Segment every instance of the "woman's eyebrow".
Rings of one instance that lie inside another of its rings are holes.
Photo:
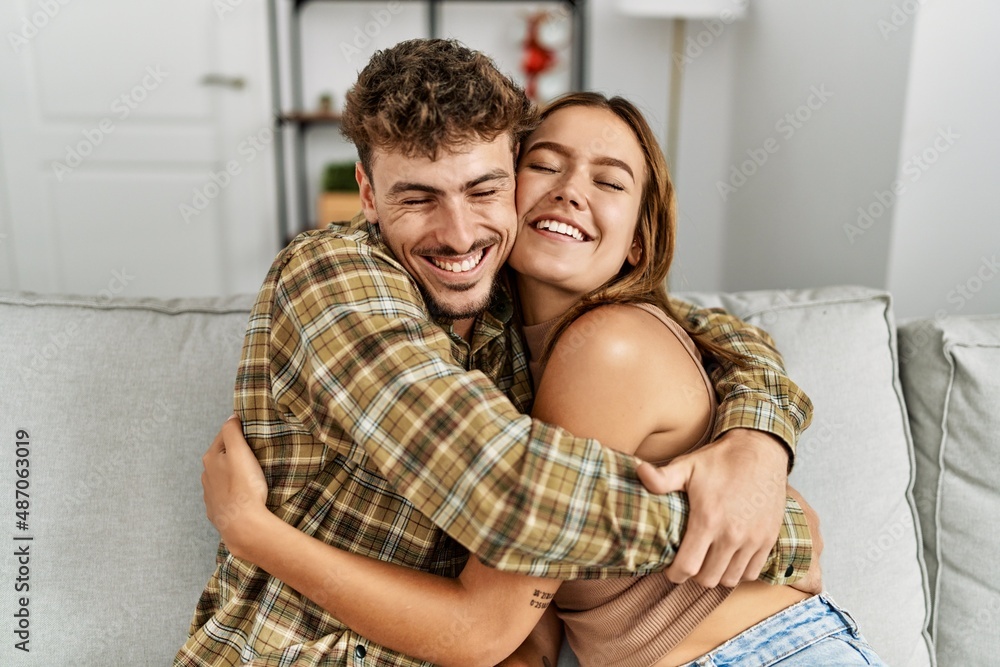
[[[549,150],[563,156],[568,157],[571,155],[571,151],[564,145],[556,142],[546,141],[541,141],[531,145],[525,152],[526,155],[537,149]],[[635,183],[635,177],[632,168],[625,162],[619,159],[608,156],[601,156],[592,160],[593,165],[594,164],[616,167],[626,171]]]
[[[592,162],[595,164],[617,167],[627,172],[634,182],[636,181],[631,167],[625,162],[619,159],[608,156],[603,156],[594,159]]]

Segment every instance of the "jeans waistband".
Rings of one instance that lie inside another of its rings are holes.
[[[748,656],[754,656],[763,664],[769,664],[796,646],[812,643],[846,629],[856,638],[860,637],[856,623],[849,613],[839,607],[825,592],[806,599],[791,606],[764,620],[695,661],[690,665],[712,665],[738,662],[744,665]]]

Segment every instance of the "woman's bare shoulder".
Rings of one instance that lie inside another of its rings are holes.
[[[628,304],[610,304],[600,306],[585,313],[570,324],[554,345],[549,364],[581,364],[594,368],[617,368],[622,370],[662,377],[662,366],[656,362],[670,363],[675,360],[675,353],[682,350],[675,335],[652,314],[640,307]]]
[[[545,421],[561,425],[576,435],[595,438],[604,444],[624,452],[635,452],[645,439],[679,417],[672,412],[677,401],[671,400],[677,380],[672,368],[693,369],[690,357],[673,334],[653,315],[639,308],[626,305],[608,305],[589,311],[574,321],[556,342],[540,383],[533,415]]]

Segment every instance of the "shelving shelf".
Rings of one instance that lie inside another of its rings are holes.
[[[303,97],[302,82],[303,67],[301,49],[302,18],[301,11],[306,5],[314,3],[373,2],[375,0],[268,0],[272,90],[272,114],[275,127],[275,143],[274,148],[279,229],[279,247],[283,247],[296,233],[312,226],[309,220],[308,184],[306,175],[306,134],[310,128],[320,126],[337,126],[341,120],[338,113],[307,112]],[[408,3],[418,2],[427,8],[427,34],[431,37],[440,37],[441,11],[443,4],[510,3],[558,3],[568,8],[572,24],[571,69],[571,86],[577,90],[585,90],[586,80],[585,48],[587,35],[586,0],[401,0]],[[289,75],[292,102],[287,106],[282,98],[283,84],[282,65],[278,34],[281,11],[290,11],[288,25]],[[292,174],[295,192],[297,221],[293,223],[289,214],[288,173]],[[291,141],[291,165],[287,164],[286,147],[286,131]]]

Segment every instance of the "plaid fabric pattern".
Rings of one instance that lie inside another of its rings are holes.
[[[684,530],[688,509],[685,495],[650,496],[636,479],[634,459],[526,417],[532,396],[526,353],[519,335],[513,334],[510,297],[501,293],[477,322],[470,343],[430,320],[417,284],[381,243],[376,227],[360,226],[303,233],[277,256],[250,317],[236,384],[235,408],[268,480],[270,508],[286,522],[327,543],[365,555],[446,576],[457,577],[471,549],[489,564],[508,570],[567,579],[655,571],[672,559]],[[252,565],[232,557],[220,543],[215,571],[197,605],[188,640],[175,659],[175,666],[244,664],[256,667],[321,665],[410,666],[427,664],[376,645],[355,634],[319,606]],[[775,365],[766,375],[729,370],[726,393],[737,397],[732,424],[762,424],[792,445],[811,408]],[[781,584],[808,568],[812,546],[801,509],[790,499],[781,537],[766,566],[765,577]],[[796,404],[794,410],[748,404],[765,397],[773,381],[778,399]],[[729,316],[685,308],[685,313],[710,329]],[[461,629],[444,628],[427,642],[461,642]],[[758,351],[771,364],[781,362],[763,344]],[[330,572],[328,582],[333,592],[342,573]]]
[[[811,401],[799,387],[785,376],[784,362],[769,334],[764,330],[742,323],[738,330],[733,319],[722,309],[701,309],[675,298],[671,298],[671,304],[680,319],[685,319],[690,331],[709,334],[715,341],[749,357],[755,363],[751,371],[737,372],[718,363],[710,363],[707,369],[716,389],[719,404],[712,440],[716,439],[727,431],[737,428],[747,428],[771,433],[786,444],[789,454],[789,472],[793,464],[797,437],[811,422],[813,407]],[[747,336],[752,331],[756,336]]]

